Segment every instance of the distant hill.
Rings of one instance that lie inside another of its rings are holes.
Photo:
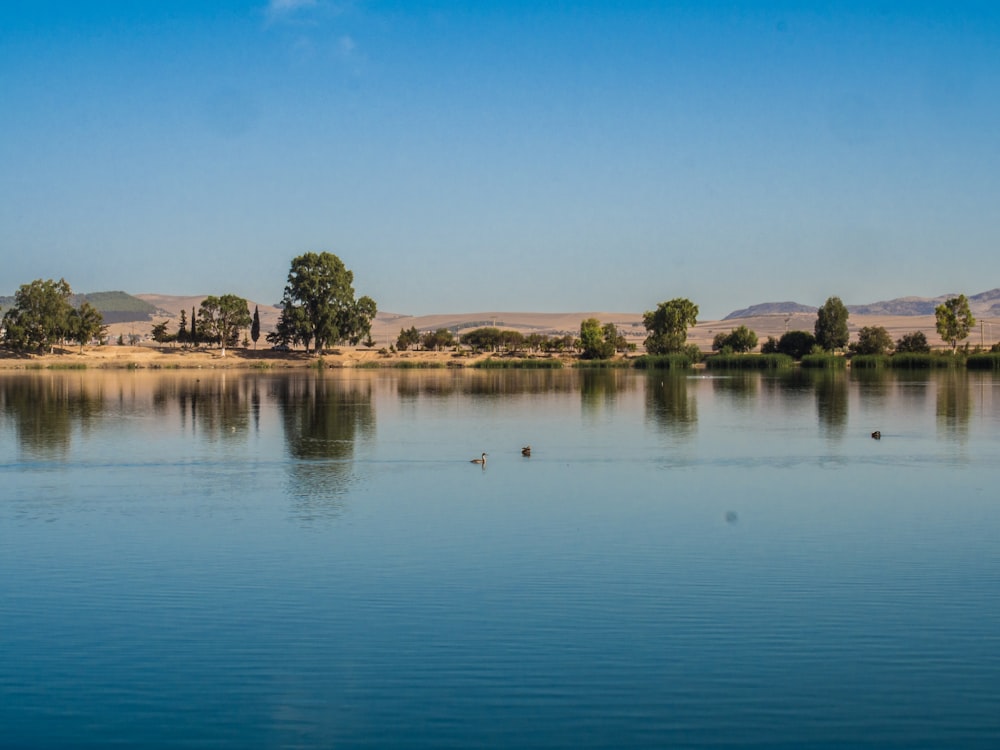
[[[774,315],[800,313],[815,313],[818,308],[814,306],[808,306],[793,302],[774,302],[770,303],[762,303],[732,312],[726,316],[723,320],[756,317],[764,315]]]
[[[911,316],[933,315],[936,307],[948,299],[959,295],[955,293],[932,298],[918,297],[903,297],[890,300],[861,305],[846,305],[849,313],[858,315]],[[779,302],[775,303],[763,303],[730,313],[723,320],[783,314],[816,312],[818,308],[793,302]],[[971,311],[975,315],[992,317],[1000,315],[1000,287],[968,297]]]
[[[106,324],[117,323],[147,321],[158,312],[156,307],[123,291],[110,291],[84,294],[72,294],[69,302],[76,308],[85,301],[101,312]],[[15,303],[15,296],[0,296],[0,315]]]
[[[111,291],[72,295],[71,302],[74,306],[78,306],[85,300],[101,312],[106,324],[147,321],[157,313],[157,308],[147,302],[122,291]]]

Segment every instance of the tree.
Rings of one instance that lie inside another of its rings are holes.
[[[643,316],[643,323],[649,334],[645,341],[645,348],[649,354],[665,354],[683,351],[686,341],[687,329],[697,323],[698,306],[685,298],[677,298],[666,302],[660,303],[655,311],[646,311]]]
[[[21,285],[15,294],[14,305],[3,314],[4,343],[17,351],[52,351],[56,343],[64,340],[70,332],[70,316],[73,308],[69,300],[72,293],[69,285],[63,278],[58,281],[37,279],[29,284]]]
[[[935,308],[936,326],[937,331],[943,340],[951,344],[953,353],[957,347],[958,341],[967,338],[976,321],[971,312],[967,298],[963,294],[948,300]]]
[[[396,346],[399,351],[406,351],[409,347],[419,345],[422,337],[416,327],[412,327],[409,329],[401,329],[397,339]]]
[[[921,353],[925,354],[930,352],[930,348],[925,335],[922,331],[916,331],[903,336],[896,342],[895,353]]]
[[[153,326],[151,332],[152,338],[159,343],[163,343],[169,340],[169,335],[166,331],[168,325],[167,321],[163,321]]]
[[[352,345],[356,345],[364,339],[371,340],[371,325],[377,313],[377,306],[374,300],[367,296],[361,296],[354,304],[351,312],[349,329],[347,337]]]
[[[106,329],[102,313],[85,300],[78,308],[70,312],[70,337],[80,345],[81,351],[86,343],[97,337],[101,336]]]
[[[463,333],[460,337],[460,343],[469,347],[474,351],[478,352],[490,350],[495,351],[500,345],[502,337],[500,329],[493,327],[482,327]]]
[[[426,332],[421,339],[421,343],[425,349],[435,351],[454,346],[455,342],[453,333],[444,327],[433,332]]]
[[[858,333],[858,341],[850,343],[850,349],[853,354],[862,355],[883,355],[893,348],[894,344],[888,331],[883,326],[867,326],[861,328]]]
[[[177,340],[182,343],[188,338],[187,333],[187,321],[185,309],[181,309],[178,330],[176,336]]]
[[[849,331],[847,322],[849,315],[848,311],[839,297],[830,297],[818,311],[814,330],[816,343],[825,350],[830,351],[846,347],[849,340]]]
[[[247,301],[243,298],[232,294],[227,294],[220,297],[208,296],[202,301],[200,311],[206,335],[220,344],[223,356],[225,356],[227,344],[238,337],[239,330],[247,327],[252,323]]]
[[[256,345],[260,335],[260,320],[258,307],[256,304],[251,325],[250,335],[254,345],[254,349],[256,349]]]
[[[777,353],[786,354],[790,356],[794,359],[799,360],[805,355],[810,353],[816,344],[816,340],[813,335],[805,331],[788,331],[778,340],[776,345]]]
[[[282,303],[286,319],[297,326],[297,337],[309,348],[310,343],[314,343],[316,351],[321,351],[334,343],[350,338],[360,331],[359,341],[374,316],[375,304],[369,297],[354,301],[353,274],[336,255],[327,252],[303,254],[292,260]],[[300,311],[301,315],[293,315],[291,311]]]
[[[734,352],[742,353],[751,351],[756,348],[758,342],[758,338],[755,332],[743,325],[727,333],[718,333],[713,340],[712,349],[718,351],[725,349]]]
[[[615,339],[617,332],[613,324],[611,324],[611,338],[609,342],[607,332],[601,322],[595,318],[589,318],[582,321],[580,329],[581,353],[581,359],[609,359],[615,354]]]

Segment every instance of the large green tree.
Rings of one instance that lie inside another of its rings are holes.
[[[971,312],[967,298],[962,294],[957,297],[951,298],[935,308],[936,328],[942,339],[951,344],[953,351],[957,348],[958,341],[967,338],[976,321]]]
[[[849,339],[848,319],[849,315],[847,308],[838,297],[830,297],[818,311],[814,331],[817,344],[827,351],[841,349],[847,346]]]
[[[352,339],[359,340],[368,333],[376,311],[375,301],[367,297],[355,301],[353,285],[353,273],[347,269],[339,257],[331,253],[305,253],[292,260],[282,302],[282,315],[287,326],[295,329],[297,339],[309,347],[312,342],[318,352],[337,342]]]
[[[243,298],[233,294],[227,294],[220,297],[208,296],[201,302],[200,313],[206,335],[220,344],[223,356],[225,356],[227,344],[238,339],[239,331],[250,326],[252,321],[247,301]]]
[[[881,326],[867,326],[861,328],[858,333],[858,341],[850,343],[850,349],[852,353],[860,355],[883,355],[895,346],[888,330]]]
[[[73,310],[70,299],[72,293],[69,285],[63,278],[58,281],[37,279],[29,284],[21,285],[15,294],[14,304],[3,316],[4,343],[16,351],[51,351],[57,343],[66,339],[71,333],[71,315]]]
[[[684,351],[688,328],[696,324],[699,310],[697,305],[685,298],[676,298],[669,301],[660,303],[656,310],[644,312],[643,323],[649,334],[644,342],[647,352],[651,354],[665,354]]]
[[[102,336],[106,330],[102,313],[88,302],[84,300],[79,307],[71,311],[69,318],[70,337],[79,344],[82,351],[84,345],[94,339]]]
[[[580,327],[581,359],[608,359],[614,356],[617,332],[612,323],[609,331],[597,318],[589,318],[582,321]]]
[[[758,343],[758,338],[755,332],[743,324],[728,333],[721,332],[714,337],[712,347],[713,350],[718,351],[727,350],[738,353],[742,353],[749,352],[756,348]]]

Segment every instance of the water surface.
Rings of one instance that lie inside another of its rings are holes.
[[[1000,503],[997,499],[1000,379],[964,373],[683,376],[629,372],[220,372],[3,373],[0,384],[0,723],[9,746],[284,747],[584,747],[993,748],[1000,740]],[[490,455],[484,468],[468,462],[484,450]]]

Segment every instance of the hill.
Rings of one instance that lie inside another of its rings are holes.
[[[933,316],[936,307],[951,298],[958,296],[956,292],[932,298],[910,296],[860,305],[846,305],[848,312],[853,315],[878,316]],[[816,312],[818,308],[793,302],[776,302],[759,304],[729,313],[723,320],[739,319],[770,315]],[[972,313],[978,317],[991,317],[1000,315],[1000,287],[968,297]]]

